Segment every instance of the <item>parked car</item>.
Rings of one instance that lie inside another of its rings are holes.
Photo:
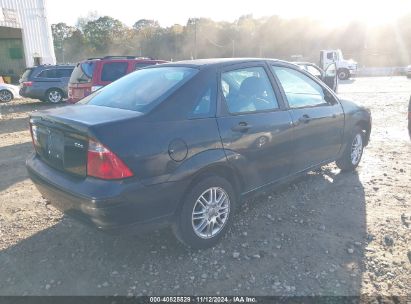
[[[314,63],[306,62],[293,62],[302,68],[303,69],[315,76],[321,80],[331,89],[335,92],[338,92],[338,82],[337,67],[335,63],[330,63],[325,72],[324,70],[323,70],[315,64]]]
[[[67,98],[67,88],[69,79],[74,68],[74,66],[68,65],[42,65],[30,68],[27,68],[20,79],[20,95],[24,97],[39,99],[46,102],[55,103],[59,103],[65,98]]]
[[[243,198],[250,194],[293,178],[303,173],[334,161],[343,170],[354,170],[359,164],[364,148],[369,142],[371,127],[371,116],[368,110],[350,101],[341,99],[320,80],[291,63],[274,60],[246,59],[207,59],[164,64],[143,69],[126,76],[85,98],[76,105],[33,113],[29,119],[35,151],[26,162],[30,177],[44,197],[60,210],[96,227],[105,230],[124,228],[128,230],[138,229],[143,225],[169,224],[180,241],[194,248],[204,248],[214,245],[224,234],[234,219],[233,213]]]
[[[19,91],[19,87],[14,85],[4,83],[0,83],[0,103],[9,102],[15,98],[20,98]]]
[[[407,66],[406,70],[406,74],[407,78],[411,78],[411,65],[410,65],[408,66]]]
[[[125,75],[137,70],[148,66],[166,63],[166,61],[132,56],[108,56],[101,58],[90,58],[77,64],[71,77],[69,83],[69,96],[68,103],[75,103],[97,90],[107,85]]]

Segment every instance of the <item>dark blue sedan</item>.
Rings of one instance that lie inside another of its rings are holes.
[[[101,229],[139,229],[143,226],[169,225],[182,242],[193,248],[205,248],[213,245],[224,235],[233,219],[233,213],[245,196],[291,179],[300,174],[334,161],[341,170],[354,170],[360,162],[364,147],[368,144],[371,128],[370,111],[349,101],[342,100],[319,79],[295,65],[277,60],[249,59],[207,59],[166,64],[142,69],[128,75],[85,98],[77,105],[33,113],[30,122],[35,152],[27,159],[27,168],[31,178],[45,198],[63,212]]]

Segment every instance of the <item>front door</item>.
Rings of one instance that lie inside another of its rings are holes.
[[[315,77],[311,77],[295,69],[278,65],[271,67],[281,86],[288,103],[293,120],[295,144],[292,172],[299,172],[329,160],[334,160],[340,150],[344,127],[344,113],[342,108],[336,97],[332,94],[330,90],[318,82]]]
[[[222,111],[217,119],[221,137],[228,160],[243,175],[245,186],[245,191],[249,191],[286,176],[289,174],[291,161],[289,152],[292,148],[292,122],[290,114],[283,106],[278,88],[274,90],[272,85],[273,81],[272,75],[267,72],[266,67],[264,63],[251,66],[233,67],[221,73],[221,86],[220,103]]]

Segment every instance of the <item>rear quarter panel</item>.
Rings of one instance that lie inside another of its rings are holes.
[[[133,120],[126,122],[115,128],[96,128],[93,133],[118,155],[122,158],[141,182],[146,185],[179,180],[187,178],[202,168],[215,162],[225,161],[225,156],[219,135],[217,124],[215,118],[206,118],[181,121],[149,122],[140,122]],[[173,159],[170,155],[171,150],[176,150],[173,157],[178,160]]]
[[[340,100],[342,106],[345,114],[345,123],[343,141],[343,145],[341,151],[344,151],[346,145],[349,141],[353,131],[355,127],[359,124],[366,124],[369,131],[367,135],[366,142],[368,142],[370,135],[372,125],[371,115],[366,109],[358,105],[352,101],[346,100]]]

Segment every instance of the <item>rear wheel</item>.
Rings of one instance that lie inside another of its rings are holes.
[[[57,89],[51,89],[47,91],[46,94],[45,98],[47,102],[53,103],[57,103],[61,102],[63,98],[63,94],[61,90]]]
[[[0,102],[10,102],[13,98],[13,94],[8,90],[0,90]]]
[[[349,71],[346,69],[341,69],[339,70],[338,71],[338,78],[341,80],[345,80],[349,79],[350,75]]]
[[[181,213],[174,228],[174,232],[177,238],[184,244],[194,249],[207,248],[213,246],[221,239],[226,232],[232,220],[234,207],[236,203],[234,191],[232,186],[226,179],[216,176],[210,176],[202,179],[189,191],[183,203]]]
[[[358,127],[356,127],[353,132],[351,137],[341,158],[336,161],[337,166],[343,171],[350,171],[355,169],[359,164],[361,160],[363,152],[364,144],[363,146],[364,140],[364,135],[362,130]]]

